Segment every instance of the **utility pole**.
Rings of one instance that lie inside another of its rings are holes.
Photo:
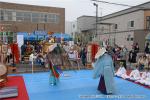
[[[93,4],[95,7],[96,5],[96,18],[95,31],[95,38],[96,38],[98,34],[97,33],[98,30],[97,29],[98,17],[98,4],[94,3]]]

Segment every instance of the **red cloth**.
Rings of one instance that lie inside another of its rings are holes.
[[[19,49],[18,44],[14,44],[16,43],[10,45],[12,53],[14,56],[16,60],[15,64],[16,63],[19,63],[20,53]]]
[[[12,76],[8,77],[8,82],[6,83],[6,87],[9,86],[17,86],[18,88],[18,97],[3,99],[4,100],[29,100],[28,94],[26,88],[24,81],[22,76]]]
[[[96,60],[95,59],[95,56],[98,51],[99,45],[95,44],[92,44],[92,61]]]

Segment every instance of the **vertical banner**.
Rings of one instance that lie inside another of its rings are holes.
[[[21,47],[24,43],[24,36],[22,35],[17,35],[17,42],[19,47]]]
[[[24,43],[24,36],[22,35],[17,35],[17,42],[19,49],[21,55],[22,50],[21,52],[21,47]],[[22,58],[21,56],[20,58]]]

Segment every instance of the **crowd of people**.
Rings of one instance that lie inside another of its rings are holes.
[[[56,43],[59,45],[63,53],[64,51],[66,56],[67,54],[68,59],[72,59],[76,60],[79,59],[77,60],[81,59],[83,65],[86,66],[86,63],[87,53],[85,44],[84,46],[80,44],[69,45],[69,42],[65,42],[59,43],[55,42],[55,39],[53,38],[51,38],[48,40],[37,42],[28,42],[30,41],[24,42],[26,43],[22,45],[21,48],[21,53],[22,59],[20,60],[24,61],[24,57],[27,56],[31,56],[29,55],[33,56],[34,54],[34,62],[35,60],[37,64],[38,63],[42,65],[46,65],[44,64],[45,60],[45,56],[47,53],[47,51],[44,51],[44,47],[45,49],[44,45],[47,43],[53,44]],[[48,47],[47,48],[48,50]]]
[[[150,86],[150,54],[149,43],[146,44],[144,52],[142,53],[139,52],[140,48],[139,47],[137,42],[132,48],[132,50],[128,52],[128,61],[126,58],[126,62],[127,60],[130,64],[131,63],[129,67],[133,66],[132,67],[130,70],[126,68],[123,62],[121,62],[119,63],[119,67],[116,71],[115,75],[124,79],[130,80],[135,82],[138,83],[148,86]]]

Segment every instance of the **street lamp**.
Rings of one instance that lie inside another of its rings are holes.
[[[97,29],[98,17],[98,4],[94,3],[93,4],[95,7],[96,5],[96,22],[95,26],[96,24],[95,29],[96,27],[95,32],[95,38],[97,35]]]

